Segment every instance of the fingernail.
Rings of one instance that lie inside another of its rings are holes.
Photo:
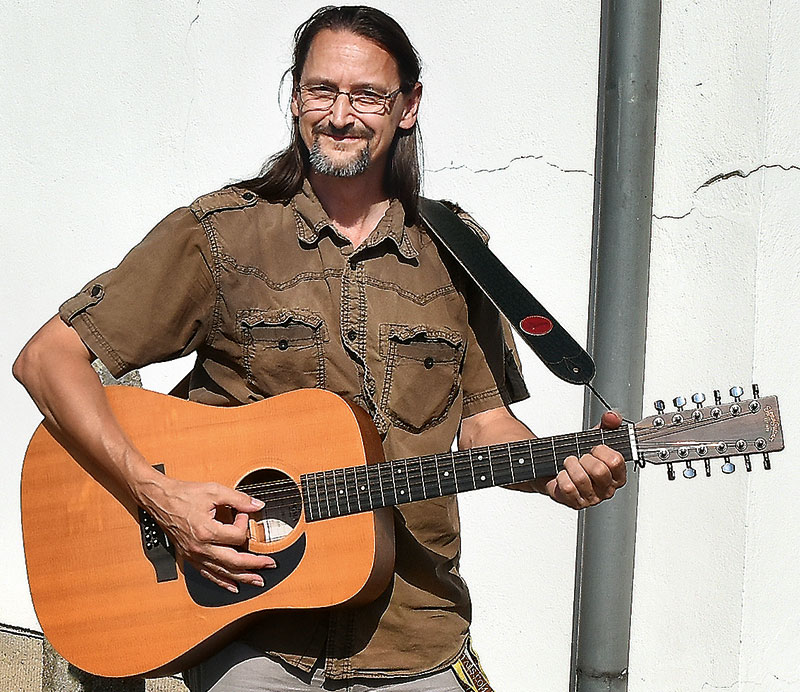
[[[239,592],[238,588],[234,585],[227,585],[226,587],[231,593],[238,594]]]
[[[258,577],[253,581],[253,582],[255,586],[262,587],[264,586],[264,582],[262,578]]]
[[[255,507],[256,509],[260,509],[264,507],[265,503],[259,499],[251,497],[251,505]]]
[[[273,560],[272,562],[267,564],[266,567],[269,568],[273,568],[277,567],[277,563]]]

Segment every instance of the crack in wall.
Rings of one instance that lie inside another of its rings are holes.
[[[592,173],[584,169],[577,169],[563,168],[551,162],[545,160],[543,155],[535,155],[529,154],[514,157],[505,165],[494,168],[482,168],[474,169],[462,164],[456,165],[445,166],[435,169],[425,169],[429,173],[437,173],[447,171],[465,170],[474,174],[489,173],[494,173],[509,170],[513,164],[525,160],[532,160],[541,161],[548,166],[557,170],[563,173],[581,173],[586,175],[593,176]]]
[[[699,192],[699,190],[721,181],[736,177],[741,178],[746,178],[755,173],[761,170],[768,169],[780,169],[787,172],[794,170],[800,171],[800,166],[794,165],[790,165],[786,166],[782,164],[762,164],[756,168],[747,172],[738,169],[733,171],[717,174],[696,188],[695,193]]]
[[[767,169],[779,169],[786,172],[796,171],[800,171],[800,166],[792,164],[788,165],[780,164],[763,164],[755,168],[746,172],[740,169],[717,174],[707,180],[694,190],[693,194],[697,194],[702,189],[723,181],[733,178],[740,178],[745,179],[759,171]],[[654,219],[662,220],[666,219],[671,220],[681,220],[696,212],[700,213],[696,205],[693,205],[687,212],[680,214],[651,214]],[[704,215],[704,218],[715,218]]]

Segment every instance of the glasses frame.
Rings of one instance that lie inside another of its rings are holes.
[[[400,86],[395,90],[387,94],[374,93],[382,98],[382,108],[378,111],[363,111],[358,108],[354,102],[352,92],[333,88],[323,84],[317,84],[305,85],[297,85],[297,91],[300,103],[304,111],[313,111],[318,112],[331,110],[335,104],[340,95],[345,95],[353,111],[362,115],[384,115],[388,114],[393,106],[394,99],[404,90]],[[332,99],[331,103],[326,107],[307,108],[303,94],[303,89],[313,88],[311,87],[321,87],[330,88]]]

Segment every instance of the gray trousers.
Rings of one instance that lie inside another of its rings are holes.
[[[336,692],[464,692],[452,668],[428,675],[411,678],[326,680],[321,670],[307,673],[269,657],[246,644],[235,641],[201,664],[184,673],[184,681],[191,692],[305,692],[317,690]]]

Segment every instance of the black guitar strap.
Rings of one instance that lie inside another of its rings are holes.
[[[601,399],[590,383],[595,373],[595,365],[591,357],[491,251],[481,239],[458,215],[442,202],[419,197],[419,212],[424,224],[441,242],[501,313],[505,315],[522,339],[557,377],[572,384],[586,385]]]

